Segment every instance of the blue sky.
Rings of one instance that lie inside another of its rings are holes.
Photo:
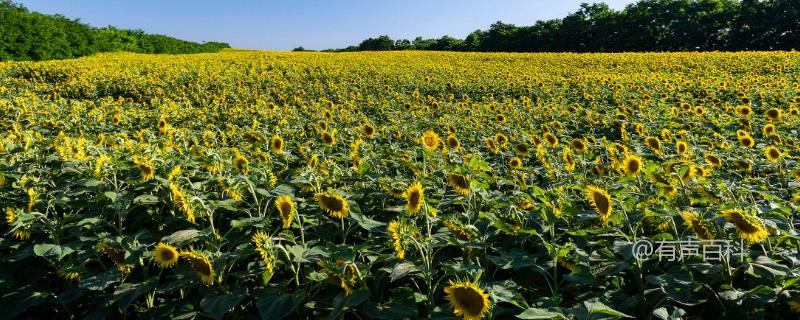
[[[128,1],[106,0],[16,0],[31,10],[49,14],[58,13],[70,18],[79,18],[84,22],[94,26],[112,25],[120,28],[141,29],[149,33],[163,34],[192,41],[224,41],[237,48],[287,50],[300,46],[311,49],[339,48],[358,43],[365,38],[386,34],[394,39],[422,37],[436,38],[446,35],[462,38],[476,29],[486,29],[497,20],[518,25],[531,25],[537,20],[559,18],[578,9],[580,2],[595,2],[591,0],[353,0],[349,1],[303,0],[266,1],[244,0],[220,1],[194,0],[148,0]],[[613,9],[621,9],[636,0],[605,0]]]

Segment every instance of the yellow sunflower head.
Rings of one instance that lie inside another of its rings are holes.
[[[249,162],[241,153],[237,152],[236,153],[233,160],[233,164],[235,168],[241,172],[246,174],[248,171]]]
[[[419,182],[414,182],[403,194],[403,196],[407,201],[406,207],[408,211],[408,213],[412,215],[418,213],[421,209],[424,202],[424,190],[422,184]]]
[[[714,238],[712,231],[708,227],[696,213],[688,211],[683,211],[682,215],[686,223],[693,231],[698,238],[702,240],[710,240]]]
[[[676,144],[676,152],[677,154],[682,156],[687,155],[688,149],[688,145],[683,141],[677,141]]]
[[[558,145],[558,139],[552,134],[548,132],[544,134],[544,139],[550,147],[554,147]]]
[[[208,285],[213,285],[215,278],[215,271],[212,263],[210,259],[203,253],[199,251],[193,249],[188,251],[184,251],[180,253],[180,257],[183,258],[189,262],[191,266],[199,276],[202,283]]]
[[[376,131],[374,127],[372,125],[368,124],[364,124],[362,128],[363,133],[366,138],[370,139],[370,138],[374,137]]]
[[[717,155],[709,153],[710,154],[705,154],[704,157],[705,160],[711,167],[716,168],[720,168],[722,165],[722,161]]]
[[[500,147],[505,146],[508,142],[509,141],[507,137],[507,136],[502,133],[497,133],[495,136],[495,140]]]
[[[776,163],[780,161],[781,157],[781,153],[779,149],[774,146],[770,146],[764,149],[764,151],[765,155],[770,162]]]
[[[322,209],[328,213],[332,216],[338,218],[343,218],[349,211],[348,201],[339,195],[328,193],[317,193],[314,197]]]
[[[739,116],[744,117],[746,117],[752,114],[752,108],[751,108],[748,106],[743,105],[736,108],[736,112]]]
[[[721,212],[727,221],[732,222],[738,230],[738,233],[741,238],[751,243],[757,242],[767,238],[769,234],[759,219],[746,213],[740,209],[729,209]]]
[[[324,144],[329,145],[334,145],[336,141],[335,137],[335,133],[326,130],[322,132],[321,137],[322,140]]]
[[[770,136],[774,134],[775,132],[775,128],[774,124],[770,123],[766,124],[765,124],[762,129],[762,134],[765,136]]]
[[[509,160],[509,166],[514,169],[520,169],[522,166],[522,160],[518,157],[514,157]]]
[[[582,153],[586,151],[586,144],[584,140],[582,139],[573,139],[571,142],[572,149],[573,149],[578,153]]]
[[[628,175],[636,175],[640,173],[643,167],[643,163],[641,158],[637,156],[629,153],[623,161],[623,171]]]
[[[745,147],[752,147],[755,145],[755,141],[754,140],[751,136],[747,135],[743,136],[740,136],[739,139],[740,145],[744,146]]]
[[[777,121],[781,119],[782,117],[782,110],[777,108],[770,108],[772,109],[768,109],[765,113],[765,117],[769,120],[773,121]]]
[[[470,182],[467,177],[460,174],[455,173],[451,173],[447,175],[447,179],[450,185],[459,193],[465,196],[469,195],[470,189]]]
[[[148,181],[154,178],[155,173],[155,169],[152,163],[148,162],[143,162],[138,165],[138,166],[140,170],[140,174],[143,181]]]
[[[437,133],[431,130],[428,130],[423,134],[422,139],[422,143],[424,148],[430,150],[435,149],[439,146],[440,140],[440,138]]]
[[[651,149],[654,153],[659,154],[661,151],[661,141],[656,137],[652,136],[648,136],[645,140],[645,145],[646,143],[647,147]]]
[[[491,305],[488,294],[476,284],[468,281],[464,282],[456,282],[450,281],[449,285],[444,288],[445,296],[452,308],[455,315],[461,317],[465,320],[479,320],[486,316],[489,312]]]
[[[612,199],[606,190],[596,186],[590,185],[586,188],[586,195],[589,201],[594,208],[600,216],[602,220],[604,225],[608,224],[612,211]]]
[[[153,257],[156,263],[162,268],[169,268],[177,263],[180,255],[178,251],[175,247],[162,242],[158,244],[153,252]]]
[[[283,153],[284,145],[284,141],[279,135],[275,135],[271,138],[270,143],[270,148],[274,154],[281,154]]]
[[[460,146],[460,142],[454,134],[451,134],[447,137],[446,142],[447,146],[452,149],[458,149]]]
[[[282,195],[278,196],[275,202],[275,205],[282,219],[282,229],[288,229],[291,225],[296,211],[295,204],[292,199],[290,195]]]

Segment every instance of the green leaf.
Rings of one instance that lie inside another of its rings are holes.
[[[114,301],[116,301],[121,310],[126,310],[138,297],[154,288],[158,285],[158,277],[153,277],[144,282],[135,284],[129,283],[124,283],[118,286],[115,290],[113,296]]]
[[[146,205],[155,204],[159,202],[159,200],[157,196],[151,195],[147,194],[149,195],[142,195],[135,198],[133,200],[134,203],[140,205]]]
[[[284,294],[274,293],[266,296],[260,297],[256,299],[256,308],[257,308],[262,320],[279,320],[288,316],[302,303],[305,298],[305,292],[299,291],[293,294]]]
[[[395,265],[390,274],[390,282],[393,282],[406,276],[412,273],[419,272],[419,269],[411,262],[402,262]]]
[[[606,305],[599,301],[584,301],[584,305],[588,310],[590,314],[604,314],[619,317],[633,318],[633,317],[618,311]]]
[[[566,319],[566,317],[559,313],[553,312],[546,309],[538,308],[528,308],[523,312],[515,316],[520,319]]]
[[[112,269],[103,273],[95,274],[81,280],[79,287],[90,290],[104,290],[113,283],[117,281],[119,277],[119,273],[116,269]]]
[[[238,305],[247,295],[246,289],[242,287],[238,287],[227,294],[221,294],[219,295],[213,294],[205,296],[200,302],[201,309],[216,319],[221,319],[229,311]]]
[[[116,193],[112,191],[107,191],[103,193],[103,194],[113,202],[111,203],[115,203],[117,199],[118,196],[117,193]]]
[[[62,250],[61,246],[53,244],[35,244],[33,250],[35,255],[41,257],[54,256],[61,257]]]
[[[370,301],[365,304],[363,310],[364,314],[370,318],[375,319],[402,319],[417,318],[418,316],[417,304],[414,295],[414,291],[410,288],[401,288],[395,291],[390,301],[384,304],[378,304]]]

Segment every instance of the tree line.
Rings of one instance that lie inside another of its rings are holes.
[[[493,23],[488,30],[476,30],[463,39],[446,36],[436,39],[394,40],[385,35],[364,40],[359,45],[325,51],[434,50],[455,51],[511,52],[620,52],[782,50],[800,49],[800,0],[641,0],[627,6],[622,10],[613,10],[605,3],[582,4],[578,10],[560,19],[538,21],[532,26],[518,26],[501,22]]]
[[[214,42],[196,43],[162,35],[148,34],[140,30],[128,30],[111,27],[95,28],[76,20],[72,20],[60,15],[47,15],[30,11],[22,5],[6,0],[0,0],[0,61],[9,60],[42,60],[72,58],[93,54],[99,52],[124,51],[143,53],[165,53],[169,54],[213,52],[229,47],[228,43]]]

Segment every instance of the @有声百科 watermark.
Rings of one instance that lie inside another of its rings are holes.
[[[701,257],[704,262],[714,262],[729,261],[733,257],[744,258],[744,244],[742,240],[737,241],[729,240],[679,240],[669,241],[661,240],[653,242],[647,239],[640,239],[634,243],[631,249],[633,257],[640,261],[649,259],[654,256],[658,258],[658,261],[682,261],[687,258],[696,257]]]

